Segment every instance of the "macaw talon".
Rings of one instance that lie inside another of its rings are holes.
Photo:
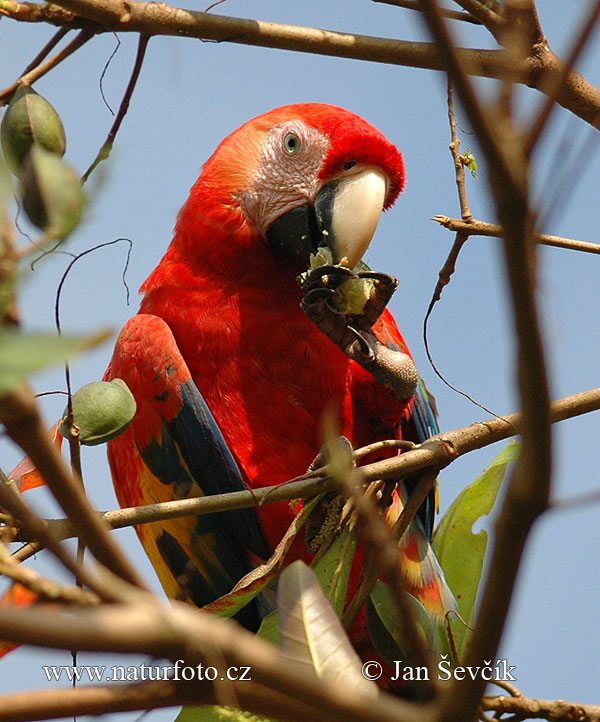
[[[362,331],[367,331],[371,329],[377,321],[387,306],[398,285],[398,280],[389,274],[369,271],[359,273],[358,278],[369,278],[373,279],[373,286],[368,300],[365,305],[363,314],[359,316],[355,316],[355,325]]]
[[[356,274],[359,278],[364,278],[376,280],[380,281],[384,283],[392,285],[396,287],[398,282],[396,278],[390,274],[383,272],[369,270],[367,271],[361,271]]]
[[[418,375],[414,363],[408,354],[384,346],[370,331],[369,317],[378,318],[385,305],[378,310],[378,305],[373,305],[369,316],[345,316],[331,310],[325,297],[319,297],[308,303],[305,297],[301,302],[301,307],[312,322],[351,359],[368,371],[378,382],[397,393],[400,398],[406,399],[413,395],[418,381]],[[387,294],[391,295],[393,289],[388,287],[382,298]],[[375,295],[379,299],[377,289],[374,289]]]
[[[348,325],[348,329],[355,337],[354,345],[358,344],[359,351],[364,357],[362,365],[373,362],[375,359],[375,355],[367,340],[357,329],[350,325]]]
[[[326,466],[328,462],[327,457],[329,446],[327,442],[320,447],[319,451],[307,468],[307,474],[312,473]],[[341,435],[335,439],[333,443],[347,453],[348,451],[352,454],[354,450],[350,441],[345,435]]]
[[[318,287],[312,289],[305,293],[303,298],[303,302],[309,304],[316,302],[319,298],[330,298],[336,296],[336,290],[323,287]]]

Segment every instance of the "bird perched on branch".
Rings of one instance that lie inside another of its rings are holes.
[[[370,272],[361,262],[382,211],[392,205],[404,186],[404,161],[394,145],[362,118],[342,108],[315,102],[280,107],[248,121],[224,139],[204,165],[177,219],[173,240],[158,265],[143,285],[140,313],[128,321],[118,338],[107,377],[124,379],[136,398],[138,412],[126,432],[109,443],[109,458],[119,503],[129,506],[278,484],[305,472],[322,444],[321,420],[325,411],[335,415],[341,432],[355,448],[386,438],[409,438],[418,443],[436,430],[434,413],[405,343],[386,305],[397,283],[389,275]],[[271,554],[295,516],[298,505],[282,502],[261,507],[179,519],[137,527],[138,534],[168,595],[204,606],[229,591],[242,576]],[[430,497],[400,545],[408,590],[439,618],[452,602],[427,541],[432,528],[433,504]],[[263,610],[256,601],[239,612],[238,621],[256,630]],[[288,559],[312,558],[302,538],[296,539]],[[395,505],[397,518],[402,490],[388,496]],[[349,586],[356,586],[359,568]]]

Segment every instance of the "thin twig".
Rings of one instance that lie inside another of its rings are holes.
[[[579,57],[589,40],[600,16],[600,0],[597,0],[591,7],[589,13],[585,18],[579,31],[574,36],[574,44],[560,73],[555,79],[555,86],[547,90],[547,96],[536,116],[532,124],[524,144],[524,151],[526,158],[531,155],[547,123],[551,113],[556,106],[558,96],[569,75],[574,67]]]
[[[349,463],[346,472],[337,475],[337,480],[341,490],[352,502],[357,514],[360,531],[366,542],[373,550],[373,568],[378,571],[373,582],[381,574],[388,580],[394,599],[399,611],[399,619],[402,626],[402,637],[406,646],[405,653],[412,664],[430,669],[430,654],[416,625],[411,606],[407,598],[401,564],[400,548],[391,530],[379,512],[372,496],[365,494],[361,486],[362,478],[360,469],[353,468]],[[427,680],[419,681],[412,690],[417,698],[422,700],[434,698],[436,686]],[[343,625],[348,628],[355,615],[354,598],[342,617]],[[366,595],[360,605],[366,600]]]
[[[318,470],[321,476],[293,480],[274,486],[210,496],[172,501],[100,512],[110,527],[116,529],[191,515],[208,514],[301,498],[310,498],[336,489],[335,482],[329,475],[329,467],[324,467]],[[476,422],[468,426],[440,433],[412,450],[407,450],[400,455],[359,467],[366,484],[379,480],[398,480],[427,469],[440,469],[446,467],[462,455],[513,436],[519,432],[521,417],[518,412],[489,420]],[[600,409],[600,387],[555,400],[551,405],[550,414],[552,423],[556,423]],[[46,519],[45,522],[56,538],[64,539],[75,535],[69,519]],[[20,562],[39,550],[39,546],[30,551],[23,547],[13,554]],[[30,538],[38,538],[33,533]]]
[[[150,36],[141,34],[139,38],[137,51],[133,69],[126,89],[117,114],[106,139],[97,154],[96,157],[82,177],[82,182],[86,182],[90,175],[98,165],[109,156],[111,150],[117,133],[128,110],[131,98],[135,88],[143,63],[147,46]]]
[[[358,461],[371,454],[390,449],[399,449],[405,451],[407,451],[415,448],[416,444],[410,441],[402,439],[392,439],[375,442],[354,451],[354,460]]]
[[[104,714],[140,710],[151,710],[172,706],[217,704],[217,688],[207,681],[186,681],[162,680],[106,685],[80,686],[76,689],[63,688],[38,690],[0,695],[0,722],[20,722],[61,718],[86,715],[98,716]],[[284,722],[323,722],[322,712],[288,696],[249,680],[231,683],[243,709],[261,717],[275,718]],[[243,675],[242,671],[232,673]]]
[[[398,519],[391,530],[392,537],[398,542],[402,537],[430,491],[437,478],[437,474],[425,473],[419,479]],[[383,570],[381,564],[371,564],[362,577],[352,599],[344,613],[343,622],[345,627],[349,628],[363,605],[366,601],[376,581],[381,575]]]
[[[560,511],[569,510],[578,507],[587,507],[590,505],[600,503],[600,488],[589,492],[585,492],[575,496],[555,499],[551,499],[548,505],[548,511]]]
[[[92,609],[69,608],[68,613],[58,609],[51,615],[34,607],[26,609],[0,607],[0,637],[7,640],[53,648],[144,654],[180,662],[180,666],[196,667],[207,662],[209,650],[218,650],[225,661],[226,669],[220,670],[225,677],[227,667],[251,667],[252,681],[292,697],[321,712],[322,718],[343,721],[350,718],[355,722],[425,722],[432,718],[418,705],[383,695],[377,698],[377,703],[340,679],[332,680],[318,678],[316,674],[282,658],[274,646],[241,628],[238,624],[201,611],[179,602],[168,604],[140,603],[103,605]]]
[[[584,704],[562,700],[547,700],[530,698],[522,696],[484,696],[482,700],[482,709],[496,712],[496,717],[506,714],[513,714],[518,720],[529,719],[560,720],[580,720],[584,722],[600,722],[600,705],[592,704]]]
[[[449,19],[465,22],[472,24],[481,25],[481,21],[466,12],[459,11],[443,8],[441,12],[443,16]],[[373,2],[379,3],[416,11],[420,11],[420,8],[418,0],[373,0]]]
[[[466,222],[461,219],[453,218],[443,215],[436,215],[431,219],[452,231],[459,232],[468,236],[482,236],[502,238],[504,233],[502,227],[499,225],[475,219]],[[555,247],[596,254],[600,254],[600,244],[546,234],[535,233],[533,237],[534,241],[540,244]]]
[[[100,598],[94,593],[75,586],[60,584],[53,580],[44,577],[35,571],[18,563],[11,557],[0,559],[0,573],[25,587],[34,593],[41,600],[64,602],[68,604],[95,605],[100,602]]]
[[[488,3],[483,3],[478,0],[455,0],[469,15],[487,28],[491,32],[494,37],[498,38],[504,25],[504,9],[502,5],[495,0]],[[440,16],[444,18],[443,8],[440,8]]]
[[[102,582],[88,569],[81,566],[61,544],[59,540],[49,528],[47,523],[36,515],[29,507],[4,474],[0,470],[0,505],[11,513],[15,520],[17,520],[22,530],[32,538],[39,540],[38,548],[47,547],[63,565],[69,571],[85,582],[88,587],[102,599],[109,601],[117,601],[121,597],[114,595],[112,587],[108,587]],[[13,559],[18,560],[14,554]]]
[[[490,181],[499,216],[505,232],[505,255],[518,348],[517,375],[522,408],[521,427],[522,444],[521,453],[509,479],[507,492],[498,517],[488,574],[484,587],[477,622],[466,654],[465,667],[474,666],[495,657],[505,624],[524,547],[533,523],[547,506],[550,489],[551,464],[550,409],[544,352],[534,291],[535,277],[534,245],[532,241],[533,218],[528,201],[528,165],[523,150],[523,139],[513,125],[511,116],[502,115],[502,105],[494,119],[495,132],[460,64],[454,45],[440,15],[435,0],[422,0],[424,13],[433,36],[446,56],[464,109],[477,134],[490,169]],[[443,715],[444,720],[469,719],[475,714],[485,687],[483,679],[468,684],[458,681],[452,683]]]
[[[465,398],[470,402],[492,416],[498,416],[493,411],[464,391],[451,383],[447,380],[439,368],[433,357],[430,347],[428,329],[429,321],[435,305],[440,300],[443,290],[450,282],[452,276],[456,269],[456,262],[462,248],[468,239],[468,235],[460,231],[456,233],[455,239],[446,259],[438,275],[438,280],[435,287],[426,312],[423,323],[423,340],[426,354],[429,362],[434,372],[447,387]]]
[[[93,510],[79,486],[74,480],[54,444],[48,435],[38,411],[34,396],[26,386],[20,386],[0,397],[0,419],[4,424],[11,439],[21,447],[34,463],[65,513],[69,515],[78,533],[95,557],[116,574],[136,586],[145,588],[143,581],[126,557],[122,553],[105,524]]]
[[[454,109],[452,80],[450,75],[448,75],[447,84],[447,98],[448,116],[451,134],[451,140],[449,147],[454,162],[455,176],[461,212],[461,218],[467,223],[472,217],[467,198],[465,182],[465,177],[463,157],[460,153],[460,141],[457,134]]]
[[[95,32],[135,32],[150,35],[170,35],[269,47],[377,62],[441,70],[448,70],[447,62],[434,43],[419,43],[254,20],[230,17],[172,7],[164,3],[149,3],[130,0],[125,4],[117,0],[60,0],[59,5],[96,23]],[[575,71],[571,71],[566,83],[562,86],[557,101],[590,124],[599,127],[600,91]],[[543,51],[530,56],[514,70],[527,84],[543,92],[555,82],[563,67],[562,61],[547,46]],[[465,72],[485,77],[503,77],[505,50],[460,49],[458,53]],[[39,6],[34,20],[44,21],[45,6]],[[10,10],[4,10],[10,16]]]
[[[56,32],[26,67],[20,76],[24,76],[36,68],[47,56],[60,41],[67,35],[70,30],[67,26],[63,28],[59,28]]]

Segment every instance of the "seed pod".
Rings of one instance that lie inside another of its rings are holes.
[[[85,200],[80,180],[74,170],[62,161],[59,156],[35,144],[31,150],[23,167],[21,189],[24,209],[32,223],[39,228],[51,232],[53,237],[63,239],[73,230],[80,220]]]
[[[20,86],[15,93],[4,115],[0,128],[0,137],[2,150],[8,165],[16,175],[20,174],[25,160],[33,145],[36,144],[61,157],[65,153],[66,143],[65,132],[60,118],[50,103],[41,96],[29,86]]]
[[[74,423],[79,427],[79,433],[80,443],[84,445],[96,445],[107,442],[123,433],[131,421],[136,411],[136,402],[131,392],[123,380],[116,378],[109,382],[98,381],[89,383],[80,388],[72,397]],[[67,409],[65,409],[60,426],[60,433],[68,437],[68,429],[65,424]]]

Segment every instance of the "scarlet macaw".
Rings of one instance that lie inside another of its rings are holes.
[[[119,503],[128,506],[277,484],[304,473],[322,445],[320,422],[325,409],[336,409],[342,432],[355,448],[381,439],[406,437],[419,442],[437,429],[427,394],[418,381],[409,352],[391,314],[385,309],[369,332],[387,348],[396,350],[408,378],[393,392],[329,339],[301,308],[303,293],[297,278],[308,266],[310,253],[328,244],[334,261],[355,267],[370,240],[382,209],[390,207],[404,186],[403,158],[391,142],[363,119],[343,108],[309,102],[276,108],[247,122],[225,138],[205,164],[178,217],[173,240],[159,264],[142,286],[141,311],[123,327],[106,378],[123,378],[136,398],[138,412],[125,433],[109,443],[108,454]],[[259,508],[177,519],[136,529],[168,595],[203,606],[228,591],[246,572],[272,552],[297,512],[286,502]],[[452,605],[425,537],[431,533],[432,501],[402,543],[408,589],[438,617]],[[240,622],[255,630],[261,615],[256,602],[237,615]],[[297,539],[289,558],[311,559],[302,539]]]

